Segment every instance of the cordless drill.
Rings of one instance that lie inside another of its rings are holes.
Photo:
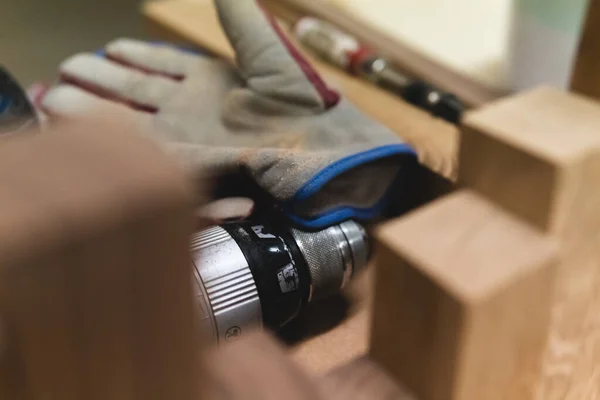
[[[227,224],[207,229],[193,236],[191,244],[195,279],[195,295],[199,310],[199,318],[202,330],[214,342],[221,343],[236,340],[250,328],[267,327],[276,331],[292,320],[307,303],[338,293],[358,273],[366,266],[369,256],[369,247],[366,233],[363,227],[354,221],[347,221],[341,224],[316,232],[305,232],[274,223],[256,222],[246,222]]]

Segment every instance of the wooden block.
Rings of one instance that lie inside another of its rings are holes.
[[[207,398],[217,400],[252,400],[256,399],[267,400],[318,400],[323,398],[315,381],[303,373],[288,357],[283,347],[275,340],[265,333],[251,332],[243,338],[216,350],[208,351],[204,358],[204,364],[207,376],[207,384],[203,392]]]
[[[542,87],[489,105],[466,115],[460,149],[460,182],[479,192],[543,230],[550,232],[563,232],[575,219],[582,220],[594,227],[600,226],[600,213],[589,207],[584,207],[584,203],[597,204],[600,200],[600,190],[596,190],[594,177],[589,175],[594,173],[600,148],[600,136],[597,131],[600,126],[600,105],[576,95],[570,95],[555,89]]]
[[[376,234],[376,261],[377,269],[371,347],[371,357],[389,371],[396,380],[405,384],[421,400],[531,399],[535,382],[539,372],[544,340],[548,332],[556,259],[556,245],[533,229],[478,195],[466,190],[448,196],[405,217],[382,226]]]
[[[416,400],[413,396],[376,363],[367,357],[360,357],[345,365],[339,367],[329,372],[321,381],[321,390],[327,400],[386,400],[390,399],[399,400]]]
[[[0,149],[0,279],[0,311],[6,356],[0,360],[0,372],[13,374],[0,376],[0,383],[11,382],[0,389],[9,399],[197,399],[197,342],[193,324],[189,238],[193,228],[191,191],[181,170],[158,148],[135,133],[129,133],[130,126],[86,121],[37,136],[6,142]]]
[[[556,238],[560,242],[562,255],[558,271],[552,316],[552,327],[547,341],[544,362],[544,374],[538,385],[538,398],[543,400],[566,399],[591,399],[600,397],[599,365],[600,361],[600,286],[598,239],[600,232],[600,188],[597,183],[600,176],[600,106],[596,102],[552,89],[542,88],[489,106],[468,116],[461,151],[461,181]]]

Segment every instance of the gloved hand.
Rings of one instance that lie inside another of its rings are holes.
[[[377,215],[392,184],[405,164],[415,161],[416,154],[392,132],[364,115],[325,84],[317,73],[288,41],[275,23],[254,0],[215,0],[221,23],[237,55],[238,69],[233,68],[221,61],[195,55],[168,46],[121,39],[106,45],[106,59],[93,54],[79,54],[65,61],[60,68],[64,83],[50,91],[43,100],[43,107],[51,117],[71,117],[104,108],[123,115],[135,122],[153,128],[155,135],[195,174],[221,173],[236,170],[245,171],[278,201],[291,219],[303,226],[319,228],[350,218],[369,219]]]

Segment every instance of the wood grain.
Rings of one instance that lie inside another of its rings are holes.
[[[543,375],[537,384],[537,399],[544,400],[600,399],[600,272],[600,253],[598,246],[600,238],[600,190],[597,183],[600,176],[600,104],[582,97],[547,88],[542,88],[488,106],[467,116],[461,150],[460,181],[558,240],[562,250],[553,303],[551,330],[546,342]]]
[[[374,311],[371,339],[371,358],[385,367],[398,382],[402,382],[421,400],[448,399],[464,400],[531,399],[540,370],[540,363],[548,330],[557,254],[555,244],[527,225],[473,192],[463,190],[435,202],[401,219],[387,223],[378,230],[376,237],[377,266]]]
[[[588,0],[589,2],[587,15],[577,55],[571,80],[571,90],[578,93],[589,96],[596,99],[600,99],[600,0]]]
[[[3,331],[4,355],[0,372],[10,374],[0,377],[2,398],[17,399],[197,399],[197,342],[192,320],[193,308],[190,281],[189,237],[192,231],[192,196],[182,171],[157,147],[131,131],[129,126],[92,120],[66,125],[41,135],[6,141],[0,149],[0,238],[0,315]]]
[[[440,119],[436,119],[396,97],[366,82],[348,75],[305,54],[333,87],[339,88],[342,93],[364,113],[391,129],[416,149],[422,164],[443,176],[451,179],[455,178],[457,169],[458,128]],[[234,53],[221,28],[213,4],[207,4],[173,0],[169,1],[150,2],[144,6],[143,11],[149,29],[155,36],[165,39],[189,42],[206,49],[233,64],[235,59]]]

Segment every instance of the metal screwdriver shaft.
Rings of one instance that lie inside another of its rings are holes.
[[[403,98],[407,102],[428,112],[435,116],[456,124],[460,122],[465,107],[457,97],[421,80],[411,78],[405,75],[392,65],[387,60],[364,46],[355,38],[322,21],[309,17],[299,20],[295,28],[296,35],[302,43],[322,59],[352,74],[360,77]]]

